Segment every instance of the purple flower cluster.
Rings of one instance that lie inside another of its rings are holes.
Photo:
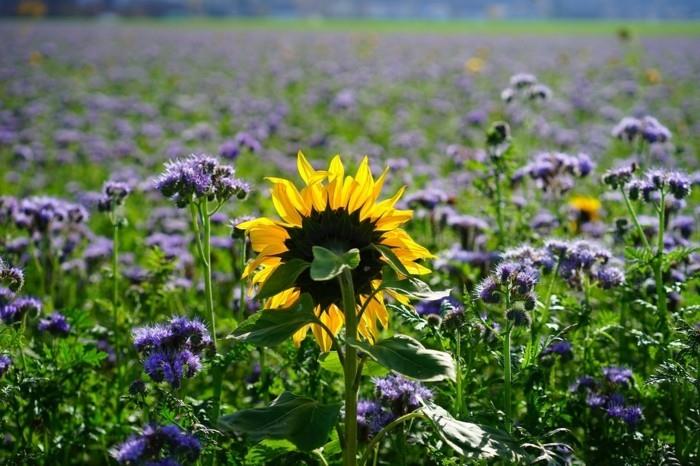
[[[9,369],[12,363],[11,359],[8,355],[4,354],[0,354],[0,377],[4,376],[4,375]]]
[[[70,331],[71,327],[65,316],[58,312],[54,312],[46,318],[41,319],[38,325],[39,331],[48,333],[57,336],[66,336]]]
[[[637,405],[626,405],[624,396],[617,391],[621,388],[629,388],[633,375],[630,369],[614,366],[602,368],[604,377],[602,381],[589,376],[583,376],[570,386],[570,391],[585,394],[585,402],[591,408],[601,409],[609,418],[620,419],[630,426],[634,426],[643,420],[643,412],[641,407]]]
[[[566,242],[558,240],[550,240],[546,242],[545,248],[559,263],[559,275],[573,285],[580,286],[584,277],[606,289],[617,287],[624,283],[625,278],[622,269],[610,264],[612,256],[609,251],[601,246],[589,241],[582,241]]]
[[[224,158],[232,160],[238,157],[242,150],[246,150],[255,153],[260,151],[262,147],[258,139],[253,134],[246,132],[240,132],[235,135],[234,139],[224,142],[219,149],[219,155]]]
[[[501,92],[501,99],[506,103],[511,103],[517,98],[524,100],[550,100],[552,93],[551,89],[547,86],[538,82],[537,78],[533,75],[528,73],[518,73],[510,77],[510,85]]]
[[[498,265],[493,273],[485,278],[476,288],[477,297],[486,303],[496,304],[500,302],[502,296],[509,294],[512,308],[506,310],[508,319],[513,321],[516,326],[529,326],[529,317],[525,311],[531,311],[535,306],[537,298],[534,289],[540,278],[540,272],[530,260],[505,260]]]
[[[156,382],[166,381],[174,388],[179,388],[183,376],[191,378],[201,369],[201,362],[200,355],[203,350],[211,345],[212,341],[208,331],[203,323],[197,320],[191,320],[184,317],[173,317],[168,324],[161,324],[149,327],[137,328],[133,330],[134,345],[139,352],[144,355],[144,371]]]
[[[10,291],[16,292],[22,288],[24,284],[24,274],[22,270],[16,267],[12,267],[7,264],[0,257],[0,281],[6,282]]]
[[[84,223],[88,219],[88,214],[84,207],[59,199],[48,197],[32,197],[19,201],[5,198],[4,204],[11,214],[11,218],[16,227],[34,233],[45,234],[49,232]]]
[[[671,132],[655,118],[650,116],[646,116],[640,119],[632,117],[625,117],[612,129],[611,133],[613,137],[630,142],[641,139],[648,143],[665,142],[671,139]]]
[[[560,195],[572,189],[575,183],[573,178],[580,178],[588,176],[596,166],[587,154],[581,153],[576,156],[558,152],[543,152],[535,155],[531,162],[517,170],[513,175],[511,181],[518,184],[526,175],[536,181],[537,186],[544,192]]]
[[[389,410],[396,417],[412,412],[419,408],[423,401],[430,401],[433,397],[433,393],[419,382],[407,379],[399,375],[392,374],[383,378],[374,378],[375,393],[377,397]]]
[[[235,172],[232,167],[219,164],[215,158],[201,154],[194,154],[187,158],[168,162],[165,171],[156,182],[156,188],[165,196],[174,200],[178,207],[184,207],[195,200],[205,198],[222,202],[234,196],[240,199],[244,198],[250,190],[249,185],[234,176]]]
[[[130,186],[126,183],[115,181],[107,181],[103,187],[102,193],[97,203],[98,210],[102,212],[106,212],[114,210],[118,206],[122,205],[124,201],[129,194],[131,190]]]
[[[680,200],[684,199],[690,195],[691,191],[691,180],[686,174],[658,169],[651,169],[646,172],[643,178],[631,180],[627,185],[628,196],[632,200],[638,200],[641,198],[644,202],[651,203],[658,203],[660,198],[661,192],[672,194],[675,199]]]
[[[111,450],[111,455],[121,464],[151,466],[177,466],[183,464],[193,464],[197,459],[201,451],[201,444],[196,437],[184,431],[175,425],[158,426],[150,424],[144,427],[140,435],[132,436],[123,443],[118,445]]]
[[[565,340],[560,340],[551,343],[541,352],[541,356],[544,361],[550,361],[553,356],[557,356],[564,362],[570,361],[573,357],[573,348],[571,343]]]
[[[9,325],[21,321],[27,313],[33,312],[38,314],[41,310],[43,304],[36,298],[24,296],[15,298],[13,294],[6,289],[0,289],[0,318],[5,324]]]
[[[372,400],[359,400],[357,407],[358,436],[361,440],[366,441],[373,437],[385,426],[395,419],[394,415],[383,406],[380,402]]]

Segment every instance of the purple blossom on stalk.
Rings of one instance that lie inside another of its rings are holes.
[[[544,356],[552,355],[556,355],[560,357],[564,360],[569,360],[573,358],[572,344],[565,340],[561,340],[552,343],[543,350],[541,354]]]
[[[12,267],[7,264],[0,258],[0,281],[7,282],[9,290],[16,292],[22,288],[24,284],[24,274],[22,270],[16,267]]]
[[[41,319],[38,325],[39,331],[49,333],[56,336],[66,336],[70,331],[71,327],[65,316],[58,312],[54,312],[47,318]]]
[[[12,363],[12,362],[11,358],[7,355],[3,354],[0,354],[0,377],[2,377],[9,369]]]
[[[605,378],[611,383],[626,386],[629,384],[632,379],[633,374],[631,370],[627,368],[615,366],[611,366],[603,368],[603,373]]]
[[[434,394],[419,382],[410,380],[398,375],[393,374],[383,378],[374,378],[373,381],[377,397],[390,408],[394,416],[398,417],[416,410],[421,406],[422,402],[432,400]]]
[[[368,400],[359,400],[357,407],[357,419],[359,438],[365,441],[370,439],[395,418],[393,414],[385,409],[379,402]]]
[[[201,451],[201,444],[196,437],[184,431],[175,425],[157,426],[152,423],[144,427],[141,434],[129,437],[126,441],[113,448],[110,452],[119,464],[148,465],[168,465],[191,464],[196,461]]]
[[[203,323],[197,320],[191,320],[184,317],[173,317],[168,324],[161,324],[149,327],[136,328],[132,332],[136,349],[144,355],[144,371],[156,382],[166,381],[174,388],[178,388],[183,377],[192,378],[201,368],[200,353],[212,344],[212,340],[208,331]]]
[[[41,311],[42,303],[37,298],[29,297],[19,297],[11,302],[0,307],[0,319],[7,325],[21,321],[26,314],[32,312],[37,313]]]
[[[244,198],[251,189],[247,184],[234,176],[235,172],[232,167],[219,164],[215,158],[201,154],[194,154],[187,158],[168,162],[164,173],[156,180],[156,188],[165,196],[174,200],[178,207],[184,207],[194,200],[204,198],[222,202],[234,196]]]
[[[103,186],[102,193],[98,201],[97,206],[99,211],[105,212],[113,210],[118,206],[123,204],[124,201],[131,191],[130,186],[126,183],[115,181],[107,181]]]

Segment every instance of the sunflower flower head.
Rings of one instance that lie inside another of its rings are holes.
[[[277,269],[293,261],[311,263],[314,259],[313,247],[322,247],[340,254],[353,249],[359,250],[359,265],[351,270],[357,306],[356,312],[364,308],[358,323],[358,331],[361,337],[372,343],[377,339],[379,324],[386,329],[389,319],[384,300],[386,292],[399,301],[406,302],[406,297],[394,291],[380,290],[386,261],[381,251],[390,251],[409,274],[416,275],[428,273],[429,269],[418,262],[432,257],[429,251],[415,242],[401,227],[412,218],[412,211],[394,208],[404,191],[403,187],[389,199],[379,200],[388,170],[375,179],[372,174],[367,157],[363,159],[354,175],[347,174],[339,155],[333,158],[327,170],[315,170],[300,151],[296,166],[305,185],[299,190],[291,181],[280,178],[267,178],[272,183],[271,198],[280,219],[259,218],[236,225],[249,234],[253,250],[259,255],[247,265],[243,275],[251,277],[251,289],[263,287]],[[310,269],[301,271],[291,286],[267,298],[264,307],[268,309],[285,309],[294,305],[303,293],[310,295],[313,301],[315,314],[330,331],[337,335],[345,322],[340,285],[336,280],[318,281],[312,279]],[[298,346],[310,329],[323,351],[331,350],[332,340],[319,324],[309,324],[296,332],[292,339]]]
[[[600,201],[596,197],[580,196],[573,196],[569,201],[569,206],[573,214],[573,218],[570,226],[575,233],[580,231],[582,225],[586,223],[600,221],[600,213],[602,205]]]

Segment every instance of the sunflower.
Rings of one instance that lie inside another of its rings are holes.
[[[297,167],[305,186],[300,190],[289,180],[270,177],[272,202],[281,220],[259,218],[239,224],[237,228],[246,231],[258,256],[248,263],[244,271],[244,277],[251,276],[251,291],[263,285],[278,267],[294,259],[313,262],[313,246],[319,246],[341,253],[357,247],[360,252],[360,263],[352,272],[357,310],[366,307],[358,324],[358,333],[371,344],[376,341],[379,325],[385,329],[388,325],[388,314],[385,304],[385,292],[401,302],[407,302],[406,296],[387,290],[376,291],[382,283],[382,271],[386,262],[376,246],[382,246],[390,248],[409,274],[419,275],[431,272],[417,261],[433,257],[427,249],[417,244],[400,226],[412,219],[412,211],[396,209],[395,205],[405,191],[404,187],[388,199],[378,201],[388,170],[384,171],[378,179],[373,178],[367,156],[362,160],[354,176],[346,175],[340,156],[335,155],[327,170],[315,170],[300,151],[297,160]],[[336,335],[345,323],[340,286],[335,280],[322,282],[314,281],[308,268],[299,275],[291,287],[267,299],[264,304],[266,309],[285,309],[294,305],[302,294],[307,293],[313,298],[315,315]],[[309,324],[294,334],[293,341],[298,346],[310,329],[324,353],[331,349],[332,340],[319,324]]]
[[[574,233],[579,232],[583,224],[591,222],[597,222],[600,218],[601,203],[597,198],[585,196],[573,196],[569,201],[569,205],[574,215],[571,222],[570,226]]]

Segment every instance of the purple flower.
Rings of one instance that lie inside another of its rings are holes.
[[[605,377],[610,383],[622,385],[627,386],[632,379],[633,374],[631,370],[627,368],[614,366],[610,366],[603,369],[603,373]]]
[[[671,139],[671,132],[655,118],[650,116],[645,116],[641,121],[641,132],[643,139],[649,143],[665,142]]]
[[[47,318],[41,319],[38,325],[39,332],[47,332],[53,335],[60,336],[66,336],[70,331],[71,327],[65,316],[58,312],[54,312]]]
[[[377,401],[363,400],[359,400],[357,407],[357,420],[359,436],[362,440],[367,441],[375,435],[384,427],[394,419],[394,415],[388,411]]]
[[[594,278],[600,285],[604,289],[609,289],[620,286],[624,281],[625,277],[623,271],[615,267],[608,266],[604,266],[598,268],[594,274]]]
[[[7,325],[21,321],[26,314],[32,312],[39,313],[42,307],[42,303],[38,299],[31,297],[19,297],[10,303],[0,307],[0,319]]]
[[[603,395],[593,392],[588,394],[586,400],[586,404],[590,407],[596,408],[597,407],[601,407],[605,405],[607,401],[607,397]]]
[[[206,197],[212,200],[215,199],[222,202],[234,196],[240,198],[244,197],[249,192],[250,188],[246,183],[234,177],[235,172],[232,167],[225,165],[220,165],[216,159],[202,154],[194,154],[187,158],[168,162],[164,173],[156,180],[156,188],[165,196],[174,200],[178,207],[184,207],[194,200]]]
[[[179,388],[183,377],[192,378],[201,368],[200,353],[213,343],[206,327],[202,322],[182,317],[173,317],[168,324],[161,324],[148,327],[135,328],[132,332],[136,349],[145,356],[144,363],[144,371],[156,382],[166,381],[174,388]]]
[[[565,360],[569,360],[573,357],[572,344],[565,340],[561,340],[552,343],[543,350],[542,353],[543,356],[550,355],[555,355],[559,356]]]
[[[629,142],[633,141],[641,132],[642,127],[642,123],[639,119],[631,117],[624,117],[611,131],[612,136],[618,139],[625,140]]]
[[[0,354],[0,377],[2,377],[9,369],[12,363],[12,362],[11,358],[7,355],[3,354]]]
[[[480,299],[486,303],[497,304],[500,300],[499,287],[499,283],[496,278],[492,274],[480,282],[476,288],[476,294]]]
[[[111,454],[120,464],[165,465],[178,465],[184,462],[191,464],[196,461],[201,451],[201,445],[197,438],[174,425],[158,426],[150,424],[144,427],[141,435],[133,436],[111,450]]]
[[[622,420],[628,424],[628,425],[633,426],[637,424],[642,421],[643,417],[643,412],[641,406],[629,406],[625,407],[621,416]]]
[[[102,194],[97,204],[98,210],[105,212],[110,211],[115,209],[115,207],[121,205],[129,194],[131,190],[130,186],[126,183],[115,181],[107,181],[103,186]]]
[[[374,378],[375,391],[378,398],[389,406],[393,414],[398,417],[418,409],[423,401],[430,401],[433,397],[432,392],[427,388],[423,386],[420,382],[409,380],[399,375],[393,374],[383,378]]]
[[[585,375],[578,378],[568,389],[572,392],[578,392],[581,388],[588,389],[592,389],[597,387],[598,383],[594,377],[587,375]]]

